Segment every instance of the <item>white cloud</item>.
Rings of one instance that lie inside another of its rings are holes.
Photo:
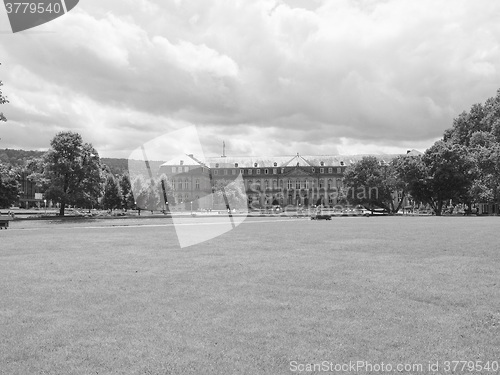
[[[239,153],[270,148],[276,153],[328,153],[353,150],[389,150],[419,147],[439,137],[459,113],[495,94],[500,80],[500,27],[497,21],[500,4],[493,0],[464,1],[424,0],[348,0],[282,0],[236,1],[224,0],[157,2],[148,1],[87,0],[63,17],[36,29],[53,33],[24,33],[4,36],[0,50],[2,61],[0,76],[13,104],[1,109],[11,120],[10,126],[43,128],[45,132],[66,127],[80,130],[94,140],[94,144],[113,155],[126,156],[130,140],[144,140],[162,133],[162,124],[193,123],[213,136],[205,138],[209,148],[219,154],[218,138],[228,135]],[[10,144],[21,145],[24,133],[15,131]],[[40,136],[39,147],[47,140]]]
[[[178,68],[191,73],[203,72],[204,71],[222,77],[226,76],[233,77],[237,76],[238,72],[238,67],[236,63],[226,55],[221,55],[216,51],[208,47],[204,44],[200,45],[195,45],[186,41],[180,41],[177,45],[173,45],[165,37],[155,36],[152,40],[155,46],[164,56],[168,62],[174,65]]]

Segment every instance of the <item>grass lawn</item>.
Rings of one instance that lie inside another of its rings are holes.
[[[160,220],[120,221],[12,222],[9,230],[0,232],[0,374],[285,374],[313,372],[292,371],[291,362],[298,364],[329,362],[367,361],[373,364],[423,364],[424,372],[400,372],[405,373],[427,373],[428,364],[439,362],[439,374],[444,373],[444,361],[500,361],[500,249],[498,237],[500,217],[381,217],[377,218],[334,218],[330,221],[249,219],[233,231],[201,244],[182,249],[178,245],[173,227]],[[456,373],[490,374],[495,372],[482,370]]]

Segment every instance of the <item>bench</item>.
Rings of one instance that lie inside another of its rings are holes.
[[[6,230],[9,226],[9,221],[13,220],[9,217],[0,217],[0,230],[5,228]]]

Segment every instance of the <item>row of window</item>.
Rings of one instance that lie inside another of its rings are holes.
[[[278,168],[269,169],[257,169],[255,170],[251,169],[247,169],[246,172],[247,175],[251,175],[255,172],[256,175],[260,175],[262,171],[262,173],[266,175],[269,174],[278,174]],[[223,169],[220,174],[229,175],[244,174],[244,169],[236,169]],[[188,166],[172,166],[172,173],[185,173],[190,171]],[[319,168],[319,173],[323,174],[326,170],[329,175],[330,174],[334,173],[334,167],[329,167],[327,168]],[[338,166],[335,171],[339,174],[342,173],[342,169]],[[219,170],[215,169],[213,173],[215,175],[219,175]],[[317,169],[315,167],[311,167],[311,171],[314,173]],[[283,174],[286,168],[281,168],[281,174]],[[203,170],[204,173],[204,167]]]
[[[181,167],[183,166],[175,167],[176,166],[172,167],[172,173],[176,173],[189,172],[189,167],[187,166]]]
[[[278,181],[274,179],[270,180],[263,180],[265,190],[272,188],[277,189],[279,183],[279,187],[281,190],[285,186],[288,190],[293,189],[307,189],[316,187],[316,179],[292,180],[287,180],[285,185],[283,180]],[[321,189],[326,186],[329,190],[334,187],[334,181],[337,188],[341,187],[342,183],[341,179],[319,179],[318,186]],[[172,181],[172,186],[174,190],[190,190],[190,180],[186,178],[185,180],[180,179]],[[247,180],[245,182],[247,190],[253,188],[259,190],[261,186],[261,180],[252,181],[254,180]],[[194,181],[194,189],[199,191],[201,186],[199,178]]]
[[[316,188],[316,179],[294,180],[286,180],[286,186],[283,180],[279,180],[279,187],[281,190],[285,186],[289,190],[294,189],[303,189]],[[342,180],[340,179],[332,180],[334,179],[319,179],[318,188],[322,189],[326,187],[331,190],[334,186],[334,181],[336,189],[342,187]],[[262,185],[260,180],[255,181],[251,180],[245,181],[247,190],[248,189],[260,190]],[[278,189],[278,180],[263,180],[264,184],[263,187],[267,190],[271,188],[274,189]]]
[[[190,188],[190,180],[186,179],[185,180],[179,179],[177,180],[173,180],[172,182],[172,186],[173,190],[189,190]],[[195,190],[200,190],[200,180],[196,178],[195,183],[195,187],[194,185]]]
[[[271,172],[275,175],[279,173],[277,168],[272,169],[257,169],[255,170],[251,169],[247,169],[246,172],[247,175],[251,175],[255,173],[255,174],[260,176],[261,172],[265,175],[271,174]],[[238,174],[238,170],[234,169],[225,169],[220,171],[220,174],[229,175],[234,175]],[[324,174],[326,170],[328,174],[334,173],[334,167],[330,167],[328,168],[319,168],[319,174]],[[337,175],[342,173],[342,169],[337,166],[336,171]],[[239,171],[240,175],[245,173],[245,169],[240,169]],[[213,170],[214,175],[219,175],[219,170]],[[316,171],[315,167],[312,167],[310,171],[314,173]],[[285,168],[281,168],[281,174],[285,173]]]
[[[311,198],[298,196],[289,195],[286,197],[278,197],[280,198],[270,197],[264,198],[264,204],[270,205],[277,200],[280,205],[287,204],[298,204],[296,203],[305,204],[314,204],[317,199],[321,200],[322,204],[327,204],[331,206],[336,203],[336,199],[331,195],[325,196],[315,197],[313,201]],[[248,203],[251,204],[254,202],[258,202],[260,198],[253,196],[249,196]]]

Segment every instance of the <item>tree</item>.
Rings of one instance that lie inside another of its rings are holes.
[[[10,167],[8,167],[0,163],[0,208],[7,208],[14,204],[18,200],[19,196],[19,185],[17,179],[17,173]]]
[[[388,164],[384,161],[380,161],[374,156],[362,157],[360,161],[348,167],[344,174],[343,183],[348,189],[345,198],[351,203],[364,205],[372,207],[381,207],[389,213],[396,213],[401,208],[405,192],[405,185],[397,177],[395,167],[393,163]],[[398,192],[402,192],[398,200]]]
[[[3,85],[2,81],[0,79],[0,105],[9,103],[9,102],[5,96],[3,94],[1,88]],[[0,121],[7,121],[6,117],[4,116],[2,112],[0,112]]]
[[[473,179],[473,164],[465,146],[442,141],[438,141],[425,152],[423,156],[409,157],[399,160],[397,166],[397,171],[398,175],[406,185],[412,197],[417,201],[430,205],[436,215],[441,215],[442,209],[446,200],[455,199],[464,202],[470,199],[470,190]]]
[[[132,188],[133,194],[135,201],[136,206],[138,209],[155,211],[153,210],[163,210],[164,208],[162,202],[164,201],[161,197],[161,182],[157,179],[152,179],[154,180],[144,178],[142,175],[138,175],[134,180],[132,184]]]
[[[104,190],[104,194],[102,203],[105,209],[109,209],[112,210],[121,207],[122,203],[122,195],[118,184],[113,175],[108,175],[106,179]]]
[[[83,143],[82,138],[80,134],[69,131],[70,132],[60,132],[51,140],[51,148],[44,156],[44,165],[45,163],[44,175],[47,185],[45,193],[46,198],[60,203],[60,210],[59,215],[64,216],[65,208],[67,204],[75,204],[80,201],[94,197],[100,194],[101,174],[100,160],[97,151],[93,148],[91,144]]]
[[[445,131],[443,139],[444,141],[468,146],[471,138],[472,134],[478,131],[490,131],[492,126],[484,121],[485,115],[485,108],[480,104],[474,104],[471,108],[470,112],[463,112],[454,120],[452,128]]]
[[[474,164],[474,177],[471,188],[470,195],[475,202],[493,203],[500,201],[500,144],[492,140],[493,135],[489,133],[483,134],[475,133],[471,142],[472,149],[469,151]]]
[[[122,207],[126,210],[130,209],[128,208],[133,208],[135,205],[134,197],[132,192],[132,188],[129,175],[127,174],[123,174],[120,179],[119,185],[120,185],[121,192],[122,196]]]

